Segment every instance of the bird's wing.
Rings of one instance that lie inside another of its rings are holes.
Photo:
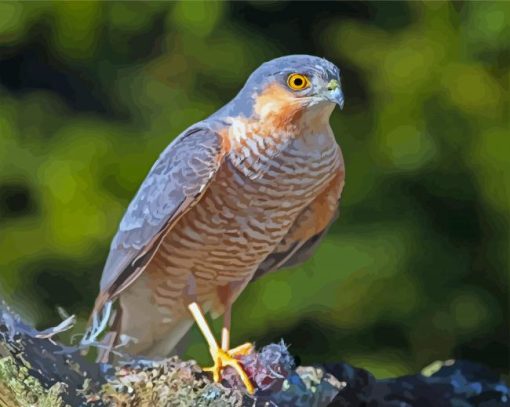
[[[116,235],[113,240],[100,283],[100,293],[94,310],[100,310],[108,300],[114,298],[137,278],[151,259],[165,235],[182,216],[200,200],[219,168],[225,155],[225,147],[221,136],[208,128],[197,125],[187,131],[180,136],[165,149],[148,174],[124,215]]]
[[[267,274],[284,268],[296,266],[302,264],[312,256],[322,240],[326,235],[330,227],[338,217],[338,210],[332,219],[330,223],[320,232],[314,235],[307,240],[296,240],[289,244],[288,242],[284,241],[269,255],[266,258],[259,266],[257,270],[253,276],[251,281],[254,281]]]
[[[344,173],[343,168],[339,168],[334,178],[322,193],[308,206],[302,211],[287,234],[277,246],[273,252],[267,256],[265,260],[260,264],[251,281],[253,281],[268,273],[276,271],[282,268],[298,265],[306,261],[314,252],[318,245],[338,216],[338,205],[344,182]]]

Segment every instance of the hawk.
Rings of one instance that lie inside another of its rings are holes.
[[[195,321],[207,340],[214,363],[210,369],[216,381],[220,381],[222,369],[227,365],[235,368],[251,394],[255,389],[235,356],[250,349],[250,343],[230,349],[231,307],[248,283],[263,275],[304,262],[311,255],[335,218],[344,181],[344,161],[328,120],[336,104],[343,107],[339,68],[325,59],[307,55],[293,55],[278,58],[265,63],[253,72],[237,96],[211,116],[185,130],[161,153],[125,212],[111,246],[100,283],[100,289],[82,345],[96,343],[99,335],[108,328],[107,340],[110,348],[126,337],[133,339],[124,346],[129,354],[149,356],[167,356]],[[215,316],[224,315],[221,343],[217,342],[204,316],[207,312]],[[114,313],[113,303],[118,303]]]

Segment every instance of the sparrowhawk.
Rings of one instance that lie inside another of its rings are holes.
[[[128,353],[149,356],[167,356],[196,320],[207,341],[214,361],[213,373],[215,380],[220,380],[222,368],[229,365],[236,369],[250,392],[253,387],[235,356],[250,348],[249,344],[232,350],[229,345],[231,306],[249,282],[265,274],[303,262],[311,255],[335,217],[344,181],[344,164],[342,154],[331,129],[329,119],[335,105],[344,106],[339,69],[326,59],[305,55],[293,55],[275,59],[263,64],[253,72],[237,96],[211,116],[189,127],[162,152],[129,205],[111,245],[100,283],[100,289],[82,345],[96,344],[98,335],[108,327],[108,346],[114,346],[122,338],[131,338],[124,348]],[[203,314],[224,315],[221,343],[217,343]],[[118,303],[114,313],[113,304],[117,299]]]

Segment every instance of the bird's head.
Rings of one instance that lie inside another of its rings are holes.
[[[251,74],[242,90],[232,102],[231,111],[233,115],[240,115],[265,119],[275,118],[279,121],[287,122],[298,116],[301,116],[307,112],[317,113],[329,117],[336,103],[343,109],[344,99],[340,79],[340,69],[326,59],[308,55],[292,55],[274,59],[263,64]]]

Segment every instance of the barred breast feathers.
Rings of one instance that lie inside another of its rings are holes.
[[[303,184],[310,182],[319,184],[327,179],[333,169],[339,166],[343,166],[342,157],[327,119],[322,111],[315,114],[300,115],[297,122],[289,122],[286,126],[276,127],[271,122],[267,122],[239,117],[231,119],[228,135],[230,146],[230,150],[228,154],[229,161],[244,175],[252,179],[258,179],[263,182],[262,177],[269,182],[276,177],[287,176],[288,183]]]

